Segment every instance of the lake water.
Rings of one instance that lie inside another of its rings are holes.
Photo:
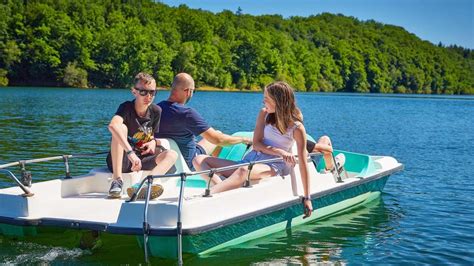
[[[299,93],[296,98],[303,113],[307,132],[315,137],[325,134],[331,136],[335,148],[368,154],[393,156],[405,165],[405,170],[391,176],[380,199],[348,213],[295,228],[290,232],[283,232],[222,251],[205,258],[187,256],[185,263],[190,265],[233,264],[303,264],[321,262],[360,264],[398,264],[405,262],[420,264],[445,264],[450,263],[472,265],[474,261],[474,189],[472,178],[474,174],[474,97],[421,97],[348,94],[313,94]],[[0,88],[0,164],[18,160],[63,154],[107,151],[110,136],[106,126],[120,103],[133,97],[128,90],[40,88]],[[105,245],[97,253],[78,249],[30,243],[0,236],[0,263],[32,263],[44,265],[58,265],[67,263],[100,265],[105,264],[143,263],[143,254],[136,244],[128,246]],[[189,105],[196,108],[212,126],[227,133],[252,130],[262,101],[261,93],[197,92]],[[51,179],[63,175],[63,164],[57,162],[30,166],[35,181]],[[104,159],[75,159],[71,164],[73,175],[88,173],[90,168],[104,165]],[[0,174],[0,188],[13,185]],[[169,92],[158,92],[155,102],[164,100]],[[168,261],[153,260],[157,263],[172,263]]]

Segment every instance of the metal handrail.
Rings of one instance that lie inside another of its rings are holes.
[[[144,219],[143,226],[144,246],[145,258],[147,263],[149,263],[148,256],[148,237],[150,230],[150,226],[148,222],[148,211],[149,201],[151,193],[151,186],[153,182],[153,178],[147,177],[146,179],[148,183],[147,192],[145,200]]]
[[[18,179],[11,171],[4,169],[0,169],[0,173],[1,172],[7,173],[14,182],[23,190],[24,194],[21,195],[25,197],[30,197],[34,195],[34,193],[33,193],[21,183]]]
[[[181,183],[179,199],[178,203],[178,207],[177,228],[177,242],[178,264],[179,266],[183,265],[182,252],[182,228],[181,215],[183,200],[184,191],[186,178],[186,174],[185,173],[181,173],[180,178],[181,176]]]
[[[31,173],[27,172],[25,168],[26,163],[27,164],[37,163],[56,160],[63,160],[65,166],[66,174],[65,178],[71,178],[70,174],[69,163],[69,158],[81,158],[92,157],[109,153],[107,152],[88,153],[82,154],[74,154],[54,156],[27,160],[22,160],[1,165],[0,166],[0,172],[6,173],[25,193],[21,195],[25,197],[30,197],[34,195],[27,187],[32,185],[30,184],[24,184],[20,181],[18,179],[11,171],[4,169],[6,168],[19,165],[21,166],[22,176],[25,174],[29,175],[27,180],[31,181]]]
[[[67,158],[76,158],[93,157],[99,155],[107,154],[108,152],[109,151],[105,152],[90,153],[82,154],[78,154],[62,155],[49,157],[41,158],[26,160],[22,160],[1,165],[0,164],[0,169],[8,168],[9,167],[19,165],[23,162],[25,164],[37,163],[42,162],[56,160],[62,160],[66,157]]]
[[[151,186],[155,178],[159,178],[180,177],[180,193],[178,199],[178,211],[176,233],[177,231],[177,245],[178,265],[183,265],[182,254],[182,233],[181,212],[186,178],[187,176],[205,174],[215,173],[235,169],[244,166],[249,166],[249,172],[252,166],[258,163],[267,163],[283,161],[282,157],[270,159],[237,164],[218,168],[213,168],[208,170],[196,171],[187,173],[187,172],[159,175],[149,175],[142,180],[132,196],[127,202],[134,202],[136,199],[145,182],[148,183],[146,199],[145,199],[143,228],[144,240],[144,247],[145,261],[149,263],[148,252],[148,237],[150,230],[150,226],[148,223],[148,208],[151,191]],[[316,152],[314,153],[309,153],[307,159],[311,160],[311,156],[319,156],[323,153]],[[297,159],[298,155],[294,155]],[[209,196],[207,192],[205,196]],[[249,179],[250,174],[247,178]]]
[[[166,178],[173,177],[177,177],[181,176],[182,173],[185,173],[187,177],[188,176],[205,174],[209,174],[212,170],[215,173],[229,170],[236,169],[243,166],[247,166],[251,164],[264,163],[269,163],[283,161],[283,159],[281,158],[271,158],[273,159],[268,159],[262,160],[243,163],[227,166],[205,170],[189,172],[175,173],[171,174],[155,175],[150,175],[153,179]],[[316,152],[314,153],[309,153],[308,155],[308,159],[313,156],[318,156],[322,155],[322,153]],[[146,178],[141,181],[140,185],[142,185],[146,180]],[[131,199],[128,201],[133,201],[136,199]],[[296,159],[299,156],[295,155]],[[298,159],[297,162],[298,164]]]

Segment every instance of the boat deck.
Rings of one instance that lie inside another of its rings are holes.
[[[68,179],[57,179],[32,184],[31,190],[35,195],[31,197],[21,197],[22,191],[19,187],[0,189],[0,221],[16,224],[45,224],[77,228],[98,228],[102,230],[113,230],[120,233],[141,234],[143,225],[144,201],[127,202],[126,188],[137,182],[150,173],[144,171],[124,175],[124,194],[121,199],[109,199],[107,195],[112,175],[105,167],[92,170],[89,174]],[[303,193],[299,167],[294,167],[294,175],[268,177],[249,188],[240,188],[216,194],[211,197],[203,197],[207,183],[198,176],[188,176],[184,193],[181,217],[184,229],[200,228],[210,225],[238,219],[267,210],[298,203]],[[338,183],[331,173],[321,174],[316,170],[322,168],[321,160],[318,166],[309,162],[309,174],[311,178],[311,192],[314,197],[359,184],[362,180],[400,165],[394,158],[373,156],[344,152],[349,159],[346,163],[347,176],[343,172],[344,182]],[[148,217],[151,228],[176,229],[180,184],[180,177],[167,177],[153,181],[163,185],[164,193],[158,198],[150,201]],[[235,146],[220,154],[242,157],[246,147]],[[178,171],[190,172],[181,156],[175,165]],[[168,148],[179,151],[175,143],[171,141],[166,144]]]

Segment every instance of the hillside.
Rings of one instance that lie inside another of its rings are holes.
[[[254,16],[228,11],[215,14],[210,12],[190,9],[184,5],[176,8],[151,1],[68,1],[64,0],[44,1],[19,1],[9,0],[0,5],[0,85],[68,86],[79,87],[127,87],[136,72],[148,71],[156,77],[159,85],[169,86],[175,73],[183,71],[195,76],[197,84],[223,88],[258,89],[276,79],[287,81],[300,91],[331,91],[393,93],[474,94],[474,51],[460,47],[446,47],[425,41],[399,27],[371,21],[363,21],[341,15],[325,14],[308,17],[293,17],[286,19],[276,15]]]

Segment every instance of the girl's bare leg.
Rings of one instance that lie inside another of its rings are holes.
[[[236,163],[235,161],[227,160],[209,156],[207,155],[197,155],[193,161],[193,164],[196,170],[200,171],[205,170],[209,170],[213,168],[217,168],[227,166],[235,165]],[[213,184],[221,183],[222,181],[219,175],[221,175],[225,177],[229,177],[235,170],[236,169],[232,169],[214,174],[212,181]],[[204,179],[208,180],[208,175],[201,175]]]
[[[248,174],[248,166],[243,166],[234,171],[228,178],[216,185],[211,188],[211,193],[217,193],[241,187],[247,178]],[[268,177],[276,175],[275,171],[269,166],[264,164],[255,164],[252,169],[250,173],[250,180],[257,180]]]
[[[334,168],[332,153],[327,151],[328,149],[332,150],[332,144],[330,138],[327,136],[322,136],[318,141],[313,151],[320,151],[323,153],[323,157],[325,162],[325,166],[327,170],[330,170]]]

